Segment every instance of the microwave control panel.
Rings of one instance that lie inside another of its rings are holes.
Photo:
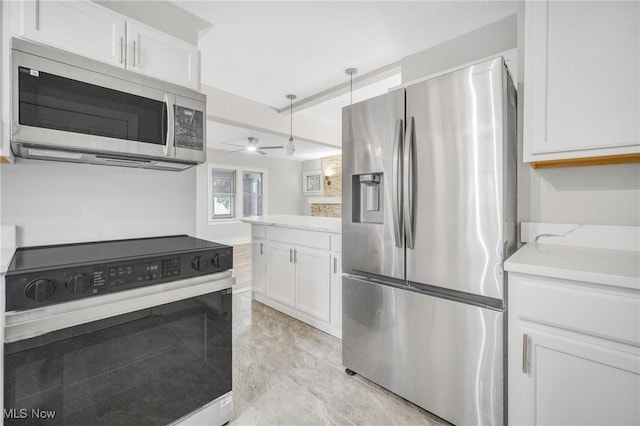
[[[176,147],[185,148],[202,151],[204,147],[204,115],[202,111],[175,105],[174,108],[175,128],[174,137]]]

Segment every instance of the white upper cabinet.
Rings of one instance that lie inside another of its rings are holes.
[[[543,2],[531,1],[525,3],[525,73],[524,122],[524,161],[529,162],[640,153],[640,32],[640,2]]]
[[[165,81],[198,90],[200,89],[200,59],[197,47],[158,30],[132,20],[90,1],[27,1],[13,2],[12,35],[45,44],[119,67],[124,68]]]
[[[155,29],[142,24],[129,21],[127,25],[128,58],[127,63],[129,69],[158,79],[193,88],[199,91],[199,52],[197,47],[181,40],[171,37]]]
[[[19,16],[14,35],[23,38],[49,45],[96,60],[121,67],[125,67],[125,35],[126,21],[124,17],[103,7],[88,1],[23,1],[15,4],[18,9]]]

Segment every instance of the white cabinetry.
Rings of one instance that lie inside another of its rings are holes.
[[[509,272],[509,327],[508,360],[509,423],[521,425],[615,424],[640,424],[640,293],[637,289]]]
[[[266,252],[265,229],[261,226],[252,226],[252,291],[258,293],[265,294],[266,272]]]
[[[296,247],[294,250],[294,261],[296,269],[295,277],[296,287],[296,308],[303,312],[323,321],[329,322],[330,318],[330,253],[324,250],[301,247]]]
[[[533,163],[547,161],[619,155],[629,156],[640,153],[640,78],[640,2],[544,2],[532,1],[525,4],[525,50],[524,139],[524,161]]]
[[[28,1],[12,2],[12,36],[28,39],[78,54],[93,59],[176,84],[199,90],[199,52],[197,47],[89,1]]]
[[[342,250],[341,235],[332,234],[331,237],[331,324],[341,328],[342,322]]]
[[[19,20],[14,32],[16,36],[60,48],[73,53],[121,67],[125,67],[125,31],[126,21],[122,16],[94,3],[87,1],[21,1],[15,3],[15,7],[19,8]]]
[[[253,256],[253,297],[258,301],[272,307],[337,337],[341,337],[341,277],[340,254],[332,249],[339,244],[339,235],[326,232],[295,229],[285,227],[252,225]]]
[[[293,250],[292,246],[285,243],[270,242],[267,259],[268,259],[268,265],[267,288],[266,295],[270,298],[278,302],[283,303],[292,307],[296,305],[295,301],[296,285],[296,269],[293,260]]]
[[[129,20],[127,24],[127,38],[129,55],[127,63],[130,70],[162,80],[190,87],[199,90],[199,52],[196,47],[186,42],[169,36],[155,29]]]

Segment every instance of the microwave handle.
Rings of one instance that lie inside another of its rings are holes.
[[[174,106],[169,96],[165,94],[164,97],[164,102],[166,106],[167,116],[168,121],[167,126],[167,131],[165,148],[164,155],[170,157],[175,157],[174,141],[175,135],[175,123]]]

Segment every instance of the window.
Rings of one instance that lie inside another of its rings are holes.
[[[263,173],[255,172],[243,172],[243,217],[249,216],[262,215],[263,180]]]
[[[235,211],[235,204],[236,170],[212,169],[212,173],[211,177],[212,181],[212,219],[233,218],[236,216]]]
[[[259,215],[264,215],[266,210],[266,170],[218,164],[209,164],[209,222],[214,223],[222,223],[248,216]]]

